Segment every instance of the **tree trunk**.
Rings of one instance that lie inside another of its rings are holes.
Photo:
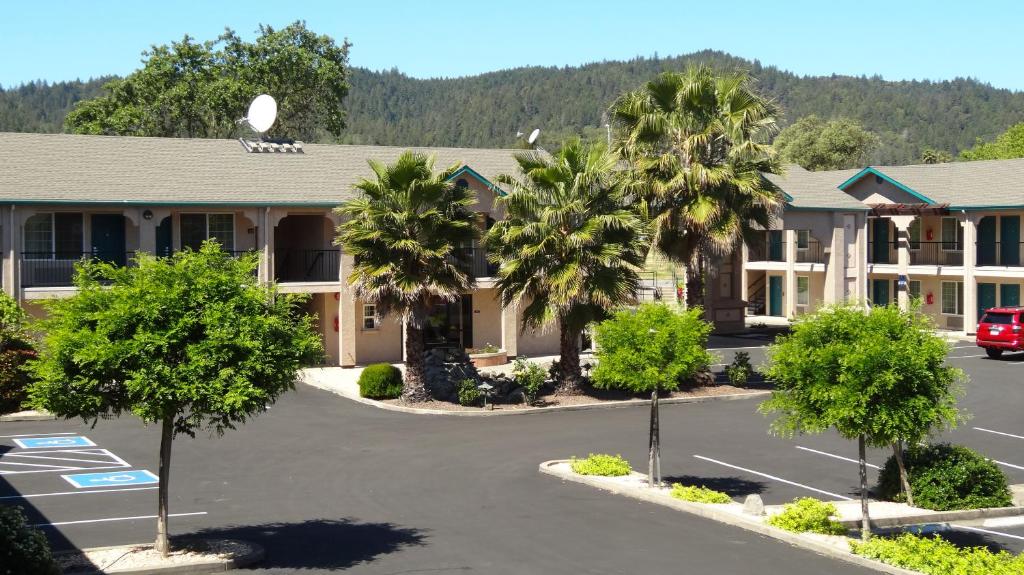
[[[865,437],[862,433],[858,439],[860,486],[862,520],[861,539],[866,540],[869,538],[871,533],[869,512],[868,493],[867,465],[866,458],[866,442]]]
[[[558,377],[555,393],[559,395],[577,395],[582,393],[581,381],[582,381],[579,352],[579,332],[567,328],[564,322],[560,322],[559,328],[560,332],[560,351]]]
[[[686,308],[690,309],[696,306],[702,306],[704,302],[704,281],[703,256],[697,255],[694,260],[687,264],[686,269]]]
[[[903,456],[902,441],[897,441],[893,443],[894,457],[897,463],[899,471],[901,486],[906,497],[907,504],[912,507],[914,506],[913,496],[911,487]]]
[[[405,365],[406,369],[403,385],[403,399],[412,402],[422,402],[430,398],[426,385],[425,376],[425,354],[422,328],[418,327],[421,323],[418,312],[414,312],[414,316],[406,324],[405,346],[406,356]]]
[[[169,474],[173,436],[174,417],[165,417],[162,422],[159,462],[158,511],[157,537],[154,548],[166,559],[170,550],[168,535],[168,508]]]

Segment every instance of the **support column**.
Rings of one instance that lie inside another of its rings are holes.
[[[961,222],[964,227],[963,263],[964,273],[963,282],[964,286],[963,293],[964,298],[963,305],[963,327],[966,334],[976,334],[977,326],[977,286],[975,276],[975,271],[977,255],[977,226],[982,216],[964,213]]]
[[[843,214],[839,213],[833,213],[832,231],[829,243],[829,250],[825,260],[825,275],[824,304],[829,305],[843,301],[846,281],[845,252],[845,242]]]
[[[749,295],[748,290],[748,274],[747,265],[749,256],[748,247],[744,241],[739,248],[739,260],[740,268],[739,273],[735,275],[740,283],[739,288],[739,297],[743,302],[744,306],[743,315],[746,316],[746,307]]]
[[[13,205],[6,208],[0,208],[0,217],[2,220],[0,227],[3,231],[3,235],[0,239],[0,245],[2,245],[2,267],[0,267],[0,280],[2,280],[3,292],[9,296],[16,297],[15,286],[15,281],[16,253],[14,249],[14,239],[16,227],[14,221],[14,214],[15,208]]]
[[[868,293],[868,249],[867,245],[868,229],[868,218],[864,215],[858,215],[856,219],[860,220],[859,231],[859,236],[856,243],[857,247],[856,297],[860,305],[866,306],[869,298]]]
[[[909,309],[909,263],[910,258],[909,231],[909,227],[916,218],[916,216],[908,215],[899,215],[888,218],[893,222],[896,229],[897,245],[897,254],[898,274],[904,281],[898,282],[897,301],[899,308],[904,311]]]
[[[353,256],[342,253],[340,261],[339,271],[341,282],[338,314],[339,332],[338,339],[339,349],[338,356],[341,367],[352,367],[356,365],[356,327],[358,323],[357,304],[352,288],[345,279],[352,271],[354,264]]]
[[[784,245],[786,265],[784,283],[784,304],[783,315],[788,318],[792,318],[796,316],[796,275],[795,271],[796,251],[796,230],[784,230]]]
[[[518,355],[517,345],[519,330],[518,314],[516,305],[511,305],[502,308],[501,315],[502,339],[501,347],[505,350],[510,359]]]
[[[137,210],[137,216],[135,220],[138,224],[138,236],[137,241],[138,251],[152,254],[156,254],[156,228],[160,221],[157,216],[156,212],[150,209]],[[149,218],[144,217],[146,212],[149,212]]]

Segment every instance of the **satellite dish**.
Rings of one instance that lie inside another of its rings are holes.
[[[254,99],[250,105],[246,120],[253,130],[261,134],[267,131],[273,124],[276,119],[277,111],[277,104],[272,96],[265,94],[261,94]]]
[[[530,145],[534,144],[538,137],[540,132],[539,128],[532,130],[527,140]]]

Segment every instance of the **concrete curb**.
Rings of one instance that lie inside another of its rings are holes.
[[[40,421],[47,421],[59,419],[56,416],[46,412],[30,410],[3,415],[0,415],[0,422]]]
[[[227,559],[221,559],[183,565],[175,565],[163,567],[148,567],[133,569],[116,569],[90,572],[97,574],[169,575],[202,575],[212,573],[224,572],[249,566],[262,561],[265,557],[265,550],[261,545],[247,541],[235,540],[227,540],[243,544],[251,548],[248,553]],[[61,555],[76,554],[91,551],[98,551],[132,546],[121,545],[115,546],[89,548],[78,551],[67,551],[54,553],[55,559]],[[72,571],[76,573],[91,573],[87,571]]]
[[[436,415],[470,417],[482,417],[524,415],[555,412],[623,408],[650,405],[650,400],[642,399],[587,403],[575,405],[539,407],[509,410],[479,410],[470,411],[417,408],[391,404],[347,393],[334,387],[316,385],[303,380],[304,384],[333,393],[359,403],[372,406],[383,410],[422,415]],[[770,395],[771,391],[759,390],[746,393],[740,393],[706,396],[659,399],[659,405],[738,400]]]
[[[568,481],[584,484],[617,494],[686,512],[741,528],[803,548],[831,558],[894,575],[922,575],[918,572],[907,570],[855,555],[851,552],[842,552],[830,545],[804,536],[767,525],[751,517],[731,513],[714,504],[701,504],[662,497],[647,490],[611,484],[597,477],[580,475],[555,468],[557,464],[566,463],[570,460],[553,460],[540,463],[539,472]]]
[[[932,523],[944,523],[1006,517],[1024,516],[1024,507],[1004,507],[1000,508],[988,508],[968,510],[959,510],[929,513],[900,517],[893,517],[871,518],[871,525],[880,528],[900,527]],[[856,528],[860,526],[860,519],[842,520],[839,522],[846,528]]]

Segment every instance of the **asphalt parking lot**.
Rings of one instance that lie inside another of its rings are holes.
[[[378,410],[303,386],[265,414],[223,437],[178,438],[175,443],[171,480],[171,534],[240,537],[265,544],[269,559],[254,570],[273,573],[333,571],[344,567],[355,573],[431,572],[534,573],[869,573],[744,531],[663,508],[605,494],[580,485],[563,483],[536,472],[540,461],[596,452],[620,453],[640,468],[646,460],[647,409],[638,408],[481,418],[419,416]],[[156,491],[144,472],[155,472],[159,430],[125,417],[84,427],[79,421],[0,423],[0,502],[22,504],[58,549],[150,541],[155,532]],[[735,494],[757,492],[770,504],[802,496],[857,498],[856,445],[830,434],[786,440],[767,435],[767,419],[755,412],[757,399],[662,407],[663,473],[671,480],[699,483]],[[970,344],[958,344],[950,358],[972,378],[962,405],[974,418],[943,438],[968,445],[997,460],[1013,483],[1024,483],[1024,417],[1024,357],[991,361]],[[1024,528],[1011,522],[965,526],[944,535],[958,541],[1020,551],[1024,548]],[[755,366],[763,360],[763,340],[716,337],[711,344],[727,363],[737,349],[749,352]],[[868,456],[872,465],[881,465],[889,453],[877,450]],[[26,446],[26,438],[38,438],[36,446]]]

